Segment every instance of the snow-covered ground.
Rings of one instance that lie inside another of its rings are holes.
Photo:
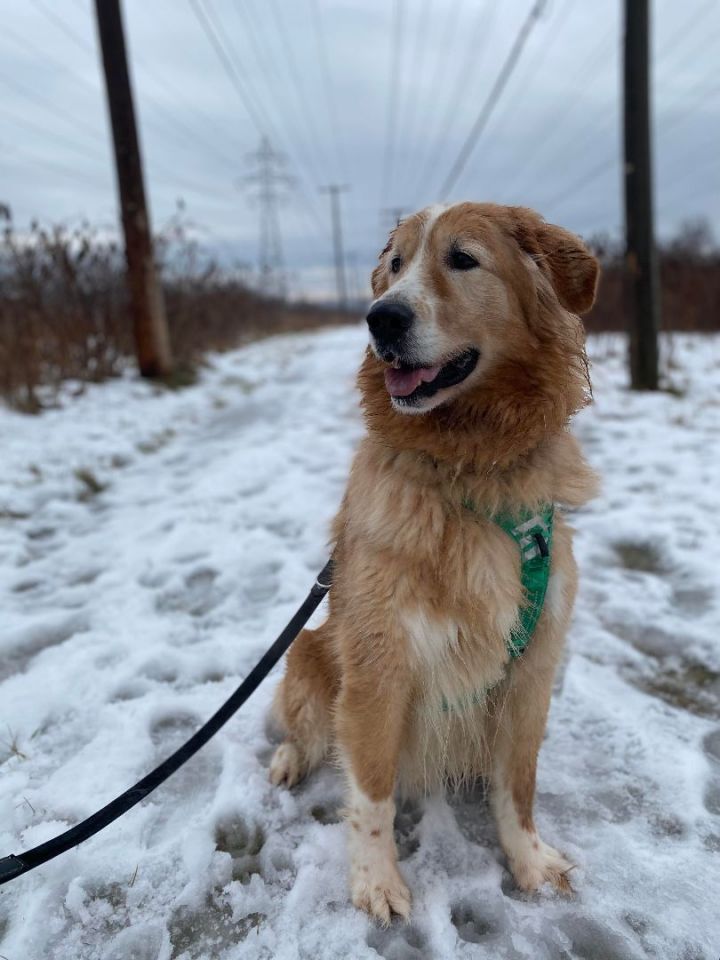
[[[574,518],[583,582],[570,642],[571,656],[554,704],[539,771],[538,820],[545,836],[577,861],[574,898],[520,895],[506,871],[483,796],[437,797],[401,808],[396,822],[403,869],[414,893],[413,921],[381,930],[347,904],[340,775],[328,768],[291,793],[271,788],[266,777],[271,748],[265,721],[277,672],[211,744],[147,801],[90,842],[0,889],[0,954],[8,960],[230,960],[234,958],[533,958],[717,960],[720,952],[720,607],[720,339],[675,340],[670,368],[677,394],[629,395],[618,340],[592,343],[596,404],[578,419],[577,430],[605,482],[604,496]],[[130,379],[93,387],[35,419],[0,411],[0,597],[0,855],[35,846],[91,813],[162,759],[225,699],[293,612],[325,559],[328,522],[337,506],[361,426],[352,381],[366,335],[358,328],[274,339],[214,359],[196,387],[170,394]]]

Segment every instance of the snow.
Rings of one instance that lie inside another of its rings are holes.
[[[566,668],[560,680],[540,761],[537,816],[543,835],[577,862],[572,900],[550,893],[522,896],[509,878],[481,792],[404,804],[396,824],[403,870],[415,896],[412,922],[379,929],[347,902],[340,776],[328,767],[291,793],[271,788],[266,777],[272,742],[265,719],[279,670],[214,740],[146,802],[97,837],[0,890],[0,955],[11,960],[230,960],[234,958],[507,958],[607,960],[648,957],[718,960],[720,916],[717,905],[720,840],[720,664],[717,554],[720,547],[720,338],[674,338],[669,373],[677,390],[650,397],[627,392],[621,341],[610,336],[591,343],[596,405],[579,416],[576,429],[604,481],[604,495],[574,517],[583,579]],[[59,407],[33,419],[0,409],[0,536],[2,611],[0,678],[0,853],[18,852],[53,836],[114,797],[170,752],[228,696],[297,607],[326,558],[326,537],[362,427],[352,381],[366,338],[361,326],[270,340],[212,359],[198,385],[180,392],[160,392],[131,378],[66,393]]]

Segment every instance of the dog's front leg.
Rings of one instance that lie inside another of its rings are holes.
[[[350,867],[350,890],[354,905],[367,911],[384,924],[389,924],[392,911],[407,919],[410,912],[410,894],[397,866],[397,853],[393,831],[395,810],[394,795],[398,757],[405,720],[407,697],[406,682],[393,670],[385,671],[379,658],[372,665],[344,682],[337,709],[337,737],[348,780],[349,795],[346,810]]]
[[[529,650],[522,660],[513,664],[509,686],[498,707],[498,725],[494,739],[492,781],[492,804],[501,844],[508,858],[510,868],[519,887],[533,892],[548,881],[562,892],[571,892],[568,874],[573,866],[559,852],[544,842],[537,833],[533,817],[537,757],[544,733],[552,688],[553,670],[541,662],[538,645]]]

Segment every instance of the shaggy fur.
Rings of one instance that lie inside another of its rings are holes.
[[[467,203],[418,213],[394,230],[371,278],[376,301],[401,294],[415,311],[419,340],[450,357],[471,346],[480,352],[478,366],[464,382],[440,392],[431,409],[410,415],[395,408],[384,382],[385,364],[368,348],[358,379],[367,431],[353,463],[346,493],[333,527],[336,567],[328,620],[317,631],[304,631],[289,652],[275,707],[288,735],[270,764],[272,782],[291,785],[334,750],[347,772],[352,901],[386,923],[392,911],[408,916],[411,897],[398,871],[392,828],[395,789],[426,790],[483,776],[489,778],[499,837],[518,885],[533,890],[546,881],[567,890],[570,864],[537,836],[533,822],[536,759],[545,728],[553,679],[571,614],[577,579],[569,527],[557,508],[550,584],[546,604],[529,649],[510,664],[506,644],[523,601],[518,546],[489,519],[496,511],[532,508],[547,502],[574,508],[591,497],[596,482],[568,428],[569,418],[590,399],[582,325],[576,316],[593,305],[598,264],[576,237],[523,208]],[[461,272],[448,269],[448,250],[459,243],[478,260],[479,268]],[[469,496],[478,508],[475,514],[462,505]]]

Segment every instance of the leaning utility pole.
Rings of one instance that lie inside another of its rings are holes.
[[[338,304],[342,308],[347,307],[347,290],[342,238],[340,202],[340,194],[350,189],[348,185],[330,184],[319,188],[321,193],[327,193],[330,197],[334,255]]]
[[[142,167],[127,60],[122,18],[119,0],[95,0],[95,4],[113,138],[127,268],[127,279],[138,363],[141,374],[146,377],[162,377],[171,373],[172,361],[163,294],[156,274],[149,214],[146,203]]]
[[[660,324],[660,303],[657,255],[654,239],[650,93],[649,86],[649,0],[625,0],[624,77],[624,167],[626,244],[625,259],[626,302],[630,313],[630,368],[632,389],[658,390],[658,332]]]

